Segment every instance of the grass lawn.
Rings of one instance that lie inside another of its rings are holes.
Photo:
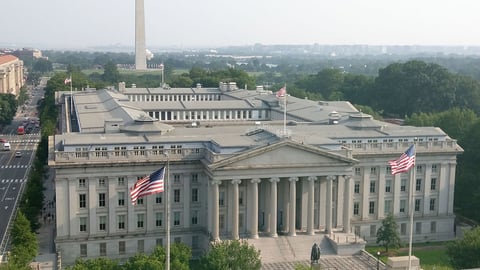
[[[420,259],[421,268],[425,270],[453,270],[448,261],[448,257],[446,253],[446,243],[431,243],[429,244],[424,244],[414,245],[413,248],[412,255]],[[390,256],[408,256],[408,248],[400,248],[402,249],[389,250]],[[378,250],[383,254],[385,250],[381,247],[372,246],[365,249],[371,254],[376,257],[376,254]],[[381,255],[380,258],[385,264],[387,261],[387,255]]]

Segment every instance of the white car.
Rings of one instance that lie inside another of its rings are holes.
[[[18,151],[15,153],[15,157],[21,157],[22,155],[22,153]]]

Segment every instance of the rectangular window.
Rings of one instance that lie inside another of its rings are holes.
[[[370,235],[371,237],[376,236],[377,231],[376,229],[376,225],[370,225]]]
[[[79,182],[79,187],[84,188],[82,187],[86,187],[86,179],[82,178],[78,180]]]
[[[162,194],[164,193],[157,193],[155,199],[155,203],[157,204],[161,204],[162,202]]]
[[[143,228],[144,226],[144,214],[137,214],[137,228]]]
[[[220,191],[219,194],[219,206],[222,207],[224,206],[225,194],[225,192],[224,191]]]
[[[125,206],[125,192],[118,192],[118,206]]]
[[[106,216],[100,216],[99,219],[99,231],[105,231],[106,229]]]
[[[405,213],[406,202],[407,201],[403,199],[401,200],[400,201],[400,205],[399,212],[401,213]]]
[[[416,168],[416,172],[418,173],[422,173],[423,169],[422,165],[417,165]]]
[[[387,175],[391,175],[391,166],[387,166],[386,169],[386,173]]]
[[[421,234],[422,232],[422,223],[420,222],[416,222],[415,225],[415,234]]]
[[[144,203],[144,198],[142,197],[143,198],[138,198],[136,202],[136,205],[143,205]]]
[[[436,233],[436,221],[432,221],[430,224],[430,232],[432,233]]]
[[[391,192],[391,188],[392,180],[385,180],[385,191],[386,193],[390,193]]]
[[[354,202],[353,213],[355,215],[359,215],[359,206],[360,206],[359,202]]]
[[[373,175],[377,175],[377,168],[375,167],[371,167],[371,171],[370,174]]]
[[[375,203],[374,201],[370,201],[369,204],[369,214],[375,214]]]
[[[87,257],[87,244],[80,244],[80,257]]]
[[[430,169],[432,169],[432,173],[436,173],[437,171],[437,164],[432,164],[432,168]]]
[[[392,211],[392,200],[385,200],[384,209],[384,214],[387,215],[391,213]]]
[[[107,255],[106,244],[107,243],[99,243],[99,249],[100,253],[99,251],[100,255],[99,253],[100,256],[105,256]]]
[[[360,192],[360,183],[359,181],[355,181],[354,186],[354,193],[359,194]]]
[[[144,252],[144,240],[138,240],[137,243],[137,252],[142,253]]]
[[[180,189],[174,189],[174,202],[179,203],[180,201]]]
[[[416,179],[416,183],[415,188],[416,191],[421,191],[421,189],[422,179]]]
[[[194,202],[198,202],[198,188],[192,188],[191,193],[191,201]]]
[[[106,179],[104,178],[100,178],[98,181],[99,187],[105,187],[106,185]]]
[[[120,186],[124,186],[125,184],[125,178],[123,177],[118,177],[117,180],[117,185]]]
[[[400,226],[400,233],[402,236],[406,235],[406,223],[401,223]]]
[[[117,216],[118,222],[118,229],[120,230],[124,230],[125,228],[125,215],[119,215]]]
[[[174,243],[181,243],[181,237],[175,237],[174,239]]]
[[[197,225],[198,223],[198,210],[193,210],[191,213],[191,224],[193,225]]]
[[[86,208],[86,194],[79,194],[79,208]]]
[[[419,212],[420,211],[421,203],[421,199],[415,199],[415,209],[414,207],[415,212]]]
[[[436,200],[435,198],[431,198],[429,203],[429,207],[430,211],[435,211],[436,205]]]
[[[355,175],[357,176],[361,176],[361,168],[355,168]]]
[[[244,196],[244,192],[243,191],[239,191],[239,196],[238,200],[239,202],[239,206],[243,206],[244,204],[243,205],[244,199],[243,201]]]
[[[174,181],[172,181],[176,184],[180,184],[181,183],[181,179],[180,174],[174,174],[173,177]]]
[[[370,193],[375,193],[376,187],[376,181],[370,181]]]
[[[180,224],[180,213],[179,211],[175,211],[174,214],[174,226],[179,226]]]
[[[163,213],[161,212],[157,212],[156,215],[155,223],[157,227],[161,227],[162,226],[163,218]]]
[[[191,182],[193,183],[197,183],[198,181],[198,174],[196,173],[192,173],[191,176]]]
[[[80,232],[86,232],[87,230],[87,217],[80,217],[79,220],[79,226]]]
[[[407,179],[401,179],[400,191],[403,192],[407,191],[406,190],[406,187]]]
[[[98,199],[98,206],[101,207],[105,207],[106,202],[105,199],[105,195],[107,194],[103,193],[99,193],[98,196],[99,194]]]
[[[430,187],[431,191],[435,191],[436,189],[437,178],[431,178],[431,185]]]
[[[125,241],[119,241],[119,243],[118,250],[120,255],[126,254],[125,253],[126,248],[125,244]]]

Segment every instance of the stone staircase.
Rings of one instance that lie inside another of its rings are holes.
[[[287,236],[279,236],[275,238],[271,237],[261,237],[258,239],[248,239],[249,243],[254,245],[256,249],[260,250],[262,259],[262,263],[285,262],[290,262],[310,260],[311,249],[314,243],[320,244],[321,252],[322,255],[336,255],[328,239],[326,239],[324,234],[317,234],[313,236],[304,234],[299,234],[295,237]]]

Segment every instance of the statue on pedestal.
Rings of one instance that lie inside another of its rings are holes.
[[[311,264],[318,264],[318,262],[320,258],[320,249],[319,245],[316,244],[318,243],[314,243],[311,250]]]

